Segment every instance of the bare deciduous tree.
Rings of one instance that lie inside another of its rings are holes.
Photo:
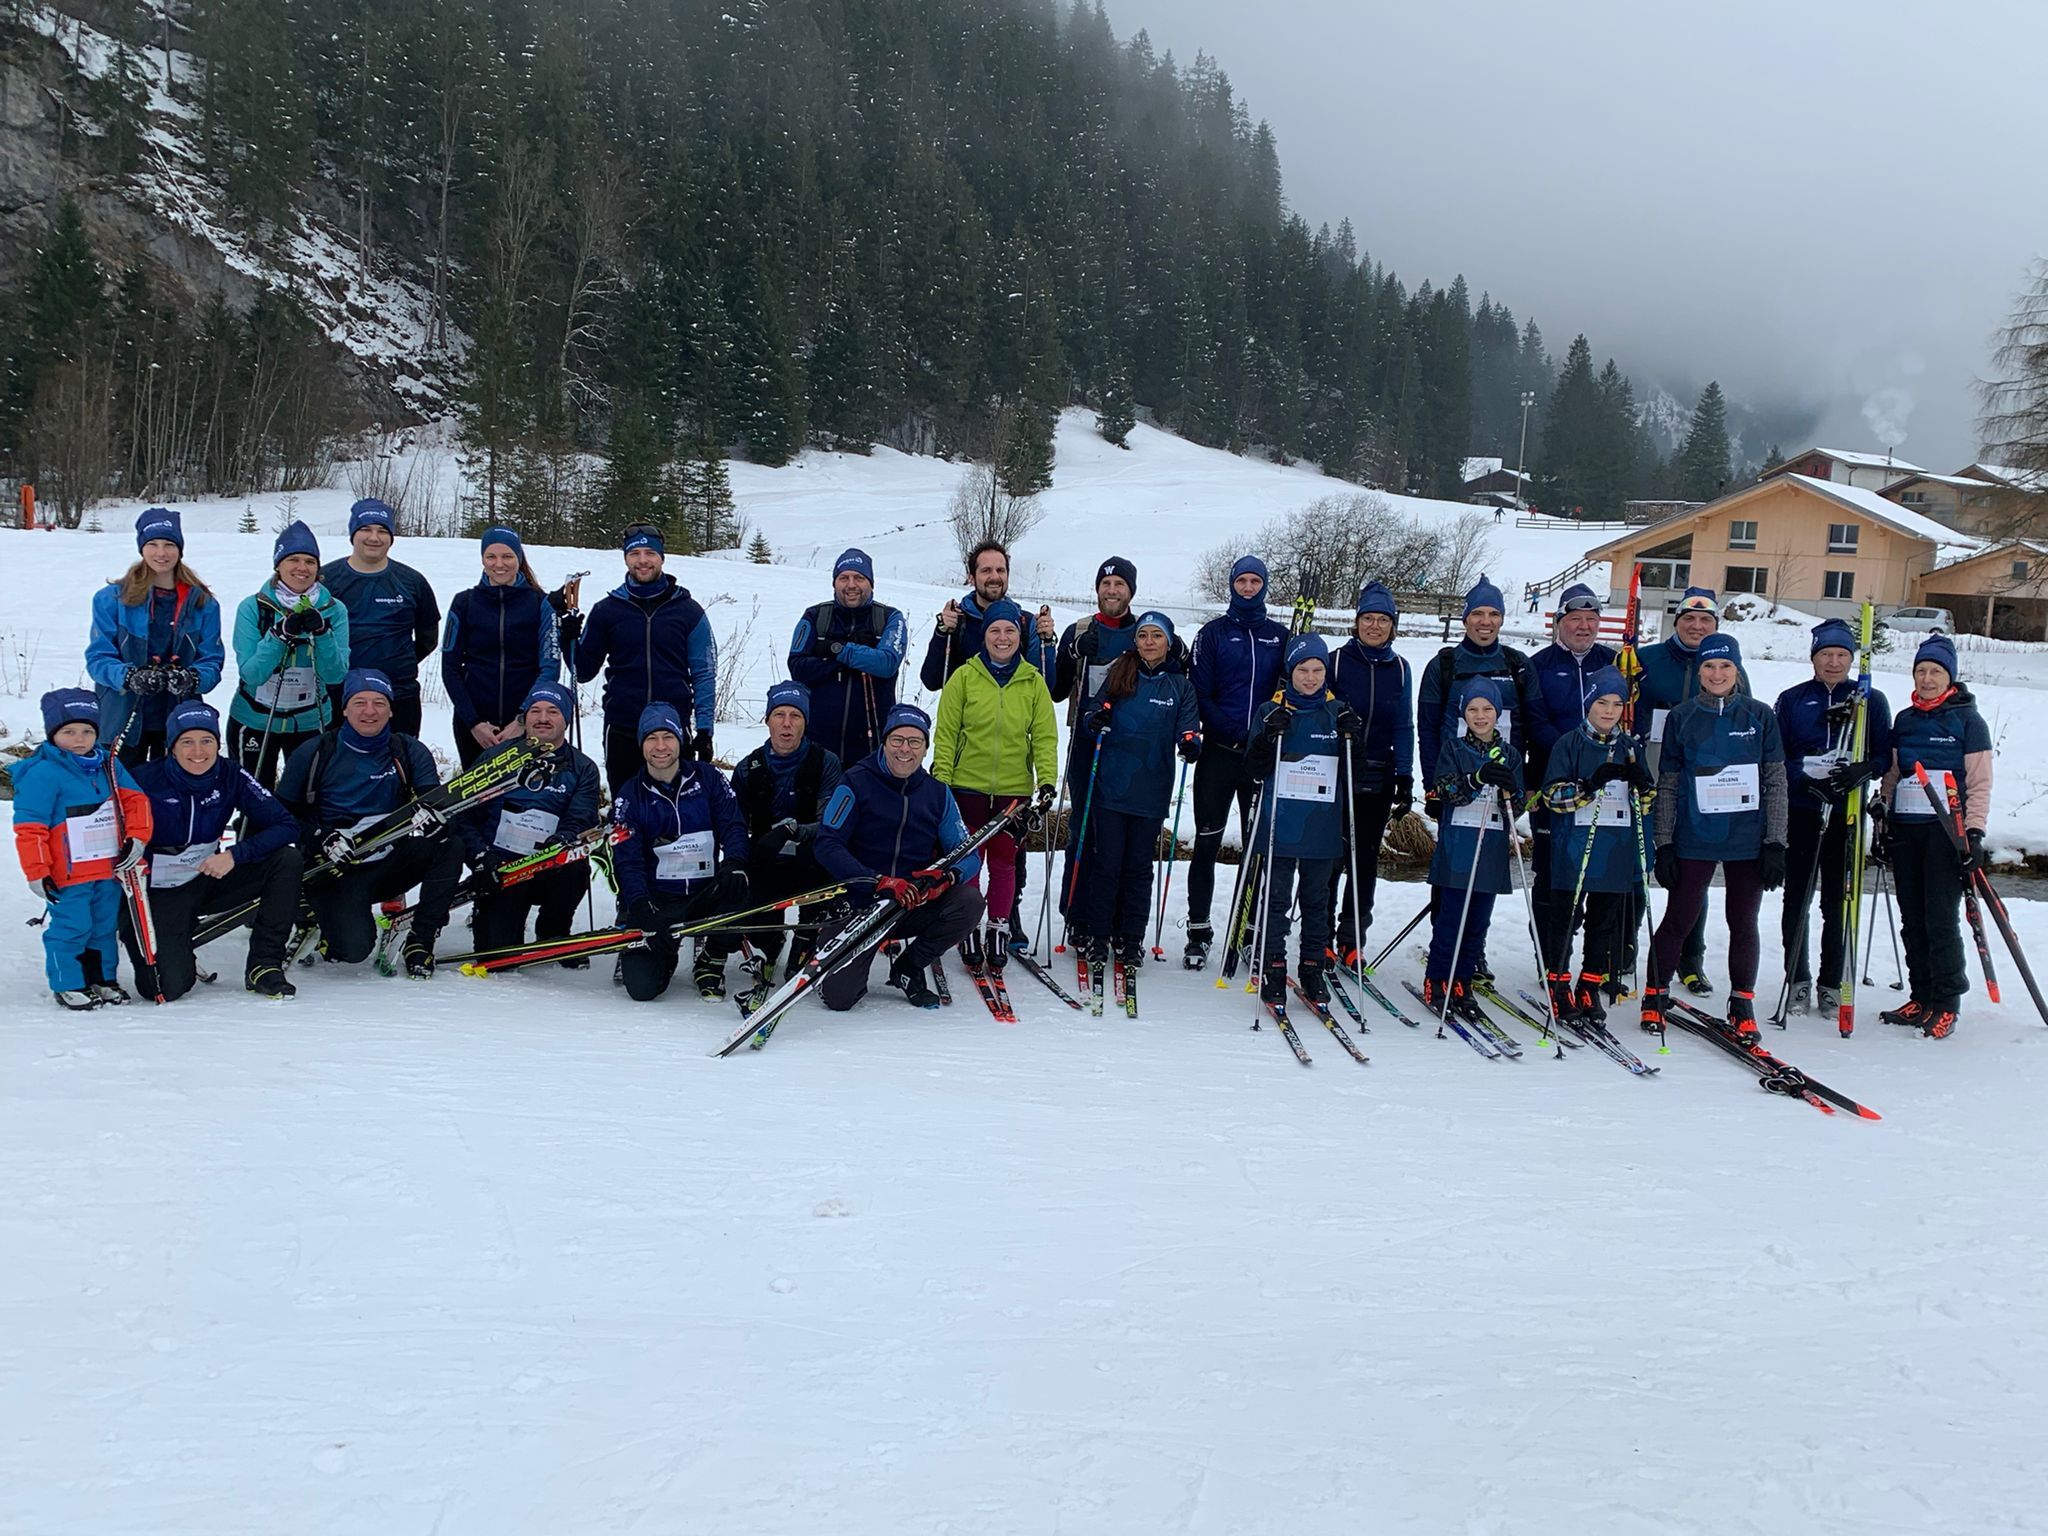
[[[1979,426],[1988,457],[2014,471],[2019,483],[2000,495],[1999,519],[2004,531],[2015,536],[2037,533],[2048,520],[2048,258],[2036,262],[2005,326],[1997,334],[1992,361],[1994,377],[1979,384],[1984,410]]]
[[[1211,600],[1227,601],[1232,564],[1245,553],[1258,553],[1272,573],[1276,594],[1290,596],[1304,574],[1318,581],[1323,601],[1345,603],[1367,580],[1379,580],[1394,591],[1451,590],[1454,582],[1468,584],[1485,562],[1492,546],[1488,519],[1480,513],[1463,514],[1451,523],[1399,515],[1384,498],[1370,492],[1327,497],[1264,525],[1256,533],[1211,549],[1197,567],[1196,589]]]
[[[970,551],[985,541],[996,541],[1012,549],[1044,516],[1035,496],[1014,496],[1003,490],[992,465],[971,465],[952,495],[948,516],[962,564]]]

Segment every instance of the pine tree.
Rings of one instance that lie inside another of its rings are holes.
[[[238,523],[238,531],[244,534],[256,534],[261,531],[253,507],[253,503],[248,503]]]
[[[1128,448],[1128,437],[1136,423],[1135,406],[1128,378],[1120,365],[1111,368],[1103,384],[1097,424],[1103,439],[1120,448]]]
[[[1580,517],[1595,494],[1602,431],[1599,388],[1593,372],[1589,342],[1583,334],[1574,338],[1544,415],[1543,451],[1535,466],[1535,499],[1541,510],[1553,516]]]
[[[1726,403],[1718,383],[1710,381],[1698,399],[1687,435],[1676,456],[1678,498],[1703,503],[1721,496],[1730,475],[1730,447],[1726,424]]]
[[[767,565],[773,563],[772,552],[763,532],[756,530],[747,547],[748,560],[759,565]]]
[[[594,501],[595,525],[577,531],[587,544],[601,545],[615,542],[630,523],[650,519],[654,514],[662,468],[667,458],[653,422],[644,408],[635,400],[616,411],[606,460]]]

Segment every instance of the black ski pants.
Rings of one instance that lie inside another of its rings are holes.
[[[954,885],[938,900],[926,903],[900,918],[883,937],[907,942],[898,960],[921,967],[929,966],[977,929],[985,910],[985,900],[977,884],[967,883]],[[878,938],[861,953],[844,961],[819,980],[818,997],[829,1011],[842,1012],[853,1008],[869,991],[872,963],[885,938]],[[827,942],[850,918],[826,925],[819,941]]]
[[[620,968],[629,997],[640,1002],[655,1000],[666,991],[679,964],[682,939],[663,931],[650,935],[644,944],[623,950]],[[681,925],[711,918],[732,905],[721,898],[715,880],[689,896],[656,896],[662,925]],[[701,960],[721,962],[738,948],[738,937],[714,930],[695,938]],[[755,904],[751,896],[743,905]]]
[[[1338,938],[1336,946],[1340,957],[1363,944],[1363,935],[1372,925],[1377,888],[1380,851],[1393,803],[1392,789],[1353,796],[1343,851],[1333,868],[1330,891]],[[1354,837],[1356,844],[1356,918],[1361,930],[1354,933],[1354,904],[1342,889],[1352,868],[1351,852]]]
[[[1195,833],[1187,874],[1189,928],[1209,925],[1218,858],[1232,803],[1236,804],[1241,838],[1248,841],[1251,813],[1259,787],[1248,768],[1245,748],[1207,743],[1195,766],[1193,789]]]
[[[1153,817],[1097,809],[1091,821],[1086,847],[1081,851],[1083,873],[1069,914],[1072,935],[1142,940],[1151,917],[1151,898],[1159,821]]]
[[[463,873],[462,845],[450,835],[412,836],[399,840],[386,858],[346,867],[337,875],[307,887],[307,897],[317,918],[327,959],[347,963],[360,962],[372,953],[378,936],[373,909],[383,901],[401,898],[417,885],[419,894],[408,941],[431,945],[446,926],[452,902]]]
[[[538,940],[567,937],[571,931],[576,912],[590,886],[589,862],[580,861],[545,871],[506,889],[488,889],[478,893],[474,903],[473,928],[476,949],[484,950],[509,947],[525,942],[528,916],[537,912],[533,937]]]
[[[1580,973],[1604,979],[1613,977],[1622,969],[1627,925],[1634,913],[1635,893],[1586,891],[1580,897],[1584,938]],[[1545,936],[1545,966],[1551,973],[1571,973],[1574,935],[1568,891],[1556,891],[1554,900],[1539,912]]]
[[[1788,979],[1797,984],[1815,980],[1809,965],[1809,935],[1813,927],[1811,898],[1801,907],[1817,868],[1821,939],[1818,984],[1825,987],[1841,986],[1844,957],[1843,897],[1846,888],[1847,822],[1843,808],[1831,809],[1826,834],[1822,835],[1820,807],[1803,805],[1795,797],[1788,819],[1787,874],[1784,887],[1781,932]]]
[[[768,904],[832,883],[806,846],[789,855],[749,856],[750,905]],[[750,935],[751,942],[766,964],[773,965],[780,959],[788,934],[787,913],[767,914],[756,920],[768,930]],[[792,959],[807,955],[816,947],[818,926],[835,900],[798,907]]]
[[[239,863],[225,878],[198,876],[180,887],[150,890],[150,908],[156,931],[157,975],[152,979],[142,957],[127,902],[121,906],[120,932],[143,995],[174,1001],[191,991],[199,971],[192,937],[201,926],[249,901],[261,901],[253,921],[244,979],[261,967],[281,966],[299,903],[304,858],[297,846],[288,846],[255,863]]]
[[[1930,1009],[1958,1011],[1969,987],[1959,913],[1963,894],[1961,866],[1948,832],[1930,818],[1893,818],[1889,821],[1891,857],[1911,997]]]
[[[1331,906],[1335,859],[1304,859],[1282,856],[1271,860],[1263,941],[1263,960],[1267,966],[1284,963],[1291,908],[1298,898],[1301,918],[1298,951],[1298,965],[1322,964],[1332,938]]]

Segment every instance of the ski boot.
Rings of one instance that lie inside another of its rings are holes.
[[[622,952],[615,960],[615,964],[611,980],[612,986],[623,988],[626,984],[623,967],[624,956]]]
[[[1447,997],[1449,990],[1449,983],[1438,979],[1425,977],[1421,989],[1422,1001],[1431,1016],[1441,1017],[1446,1010]]]
[[[693,979],[703,1000],[711,1002],[723,1001],[726,996],[726,985],[724,957],[709,953],[708,946],[700,946],[696,952],[693,963]]]
[[[94,1010],[102,1006],[101,1001],[91,991],[83,989],[67,989],[54,992],[54,997],[62,1007],[70,1011],[83,1012]]]
[[[1666,993],[1663,987],[1646,986],[1642,994],[1640,1024],[1642,1032],[1662,1037],[1665,1033],[1663,1010]]]
[[[1939,1039],[1947,1038],[1953,1034],[1959,1021],[1958,1014],[1954,1007],[1944,1006],[1927,1010],[1925,1019],[1919,1026],[1924,1037]]]
[[[433,976],[435,969],[434,945],[439,935],[421,934],[415,930],[408,935],[403,950],[403,962],[406,975],[413,980],[426,980]]]
[[[970,930],[962,939],[958,945],[957,952],[962,963],[971,973],[981,971],[983,964],[983,942],[979,930]]]
[[[1287,997],[1286,967],[1284,961],[1271,961],[1264,967],[1260,987],[1260,999],[1265,1004],[1284,1008]]]
[[[100,958],[97,952],[89,951],[80,958],[87,989],[102,1005],[115,1006],[124,1005],[133,1001],[132,997],[118,982],[103,978],[100,967]]]
[[[1454,981],[1451,985],[1449,1005],[1451,1014],[1466,1023],[1476,1025],[1485,1023],[1485,1017],[1467,983]]]
[[[1327,1009],[1329,1001],[1329,990],[1323,963],[1304,959],[1299,962],[1297,970],[1297,983],[1302,995],[1322,1009]]]
[[[1895,1009],[1881,1011],[1879,1017],[1882,1022],[1889,1024],[1916,1027],[1923,1027],[1935,1012],[1916,999],[1909,999],[1906,1003]]]
[[[1116,962],[1127,971],[1136,971],[1141,967],[1146,955],[1146,949],[1142,936],[1121,935],[1114,939],[1113,951]]]
[[[1550,972],[1546,974],[1546,992],[1552,1013],[1559,1023],[1576,1021],[1578,1006],[1568,973]]]
[[[1839,1016],[1842,1000],[1840,987],[1821,986],[1817,990],[1816,1011],[1827,1018]]]
[[[1753,994],[1745,991],[1735,991],[1730,994],[1727,1018],[1730,1028],[1745,1044],[1753,1045],[1758,1041],[1759,1031],[1755,1015]]]
[[[941,1006],[941,998],[931,986],[927,967],[911,958],[911,949],[907,946],[892,959],[887,981],[888,985],[898,989],[912,1006],[933,1011]]]
[[[1021,908],[1013,908],[1007,921],[1007,942],[1000,948],[1006,948],[1011,953],[1025,953],[1031,949],[1031,938],[1024,928]],[[999,946],[990,945],[990,953],[994,953]],[[1000,960],[992,962],[1000,965]]]
[[[270,1000],[283,1001],[296,996],[296,989],[279,967],[272,965],[260,965],[250,968],[245,980],[245,988],[248,992]]]
[[[982,942],[982,960],[990,972],[1002,972],[1013,949],[1005,939],[1004,931],[1000,926],[992,925],[987,929]]]
[[[1471,977],[1473,981],[1491,984],[1495,979],[1486,956],[1482,953],[1475,962],[1472,971]]]
[[[1574,995],[1574,1015],[1585,1026],[1604,1029],[1607,1019],[1606,1010],[1603,1004],[1603,987],[1606,979],[1590,973],[1581,972]]]
[[[1814,1001],[1813,988],[1809,982],[1800,981],[1792,984],[1788,996],[1785,1010],[1787,1015],[1804,1014],[1814,1011]],[[1827,988],[1822,990],[1821,1012],[1830,1013],[1835,1009],[1825,1002]]]
[[[1710,996],[1714,988],[1704,974],[1698,971],[1681,973],[1680,980],[1688,992],[1695,996]]]
[[[1193,971],[1200,971],[1205,968],[1214,940],[1213,927],[1207,923],[1189,924],[1183,956],[1183,968]]]
[[[1600,989],[1608,1004],[1617,1005],[1629,1000],[1633,995],[1629,982],[1618,976],[1614,976],[1605,982]]]

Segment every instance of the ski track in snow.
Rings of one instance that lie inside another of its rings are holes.
[[[2048,1034],[2023,1006],[1971,1004],[1962,1032],[1938,1045],[1878,1025],[1887,965],[1853,1042],[1806,1018],[1773,1048],[1887,1116],[1871,1125],[1769,1097],[1702,1043],[1674,1037],[1661,1078],[1640,1082],[1588,1051],[1489,1064],[1459,1042],[1374,1019],[1363,1070],[1315,1035],[1304,1071],[1238,992],[1164,965],[1149,968],[1143,1020],[1071,1014],[1020,973],[1017,1028],[996,1026],[971,996],[929,1015],[880,994],[845,1018],[801,1007],[762,1054],[707,1058],[731,1011],[679,996],[635,1007],[594,971],[412,984],[318,967],[286,1008],[222,987],[193,1002],[72,1019],[43,1004],[33,940],[5,961],[16,1004],[0,1034],[0,1252],[0,1530],[11,1532],[1007,1532],[1590,1531],[1679,1533],[2035,1530],[2044,1388],[2044,1211],[2033,1180]],[[1490,946],[1505,979],[1528,968],[1501,931]],[[1421,888],[1386,888],[1388,918],[1406,915]],[[2023,934],[2048,931],[2032,903],[2015,904]],[[29,915],[26,894],[6,892],[0,922]],[[231,979],[240,941],[208,951]]]

